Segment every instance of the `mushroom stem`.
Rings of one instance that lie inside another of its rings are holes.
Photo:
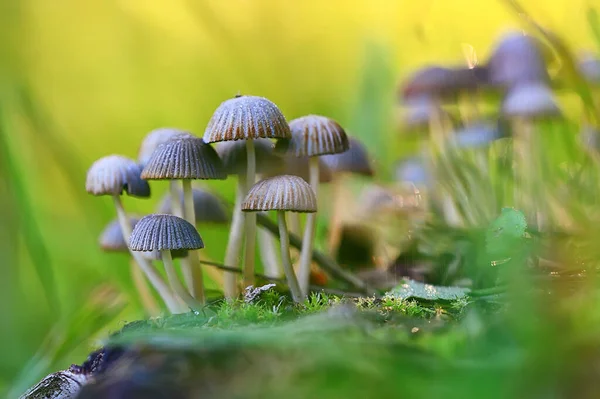
[[[249,212],[245,214],[245,230],[246,234],[243,279],[244,288],[254,284],[254,273],[256,234],[256,214],[253,212]],[[246,194],[255,182],[256,162],[254,142],[251,138],[246,140],[247,160],[247,165],[246,188],[245,192]]]
[[[226,266],[235,267],[239,267],[239,257],[243,242],[244,224],[244,215],[241,210],[241,205],[245,197],[246,185],[246,177],[239,174],[236,194],[236,198],[234,206],[230,228],[229,239],[227,245],[224,261]],[[236,274],[231,272],[224,272],[224,294],[227,299],[234,299],[237,295],[237,289]]]
[[[177,180],[169,180],[169,186],[171,198],[171,211],[174,216],[183,217],[183,211],[180,194],[179,187]]]
[[[280,271],[279,260],[277,256],[275,239],[272,234],[263,228],[259,228],[257,232],[258,236],[258,241],[260,252],[260,254],[264,269],[264,274],[269,277],[274,278],[280,277]]]
[[[343,207],[342,205],[344,201],[343,192],[343,186],[342,175],[334,175],[330,185],[332,190],[332,199],[331,216],[329,226],[328,249],[329,254],[333,255],[340,242],[342,229],[341,228],[342,223],[341,216]]]
[[[316,224],[316,220],[317,212],[307,214],[299,265],[299,282],[302,295],[306,296],[308,292],[310,272],[314,239]],[[319,162],[318,157],[309,157],[309,182],[314,192],[318,203],[319,166]]]
[[[294,272],[291,262],[289,248],[289,237],[285,217],[285,211],[277,211],[278,223],[280,238],[281,257],[282,259],[283,269],[287,279],[288,285],[294,301],[298,303],[302,300],[303,296]]]
[[[142,270],[154,288],[158,293],[171,313],[180,313],[181,307],[171,291],[164,281],[150,263],[138,252],[133,251],[129,250],[131,255]],[[119,196],[113,196],[115,206],[119,223],[126,243],[129,247],[129,240],[132,229]]]
[[[183,270],[189,274],[188,288],[191,294],[203,304],[205,301],[203,275],[199,257],[197,251],[189,251],[187,257],[182,262]],[[195,213],[191,183],[191,180],[187,179],[183,179],[182,184],[184,200],[183,202],[184,214],[184,219],[194,226],[195,226]]]
[[[540,214],[543,198],[538,191],[539,187],[537,183],[540,177],[535,174],[540,172],[539,165],[536,163],[537,159],[534,153],[535,149],[535,137],[534,126],[531,120],[524,118],[517,118],[514,122],[515,130],[514,128],[515,136],[513,140],[513,151],[515,158],[514,178],[515,184],[514,190],[515,202],[515,206],[521,209],[525,214],[530,225],[535,227],[538,231],[541,229],[542,219]]]
[[[170,285],[173,290],[188,306],[190,308],[195,311],[201,308],[202,304],[189,294],[189,293],[181,283],[178,277],[174,267],[171,252],[168,250],[161,250],[161,255],[167,275]]]
[[[145,310],[148,315],[154,317],[160,315],[160,309],[149,288],[146,281],[141,269],[132,258],[130,264],[130,268],[131,276],[139,296],[142,304]]]

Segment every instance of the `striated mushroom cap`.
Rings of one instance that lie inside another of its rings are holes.
[[[338,154],[326,155],[322,157],[323,162],[328,166],[331,171],[338,173],[346,172],[358,174],[366,176],[373,176],[374,174],[366,147],[357,139],[350,137],[349,140],[349,150]]]
[[[175,128],[159,128],[152,131],[146,135],[141,144],[138,153],[138,162],[142,167],[145,167],[153,154],[157,147],[175,137],[182,135],[191,135],[191,133]]]
[[[216,109],[208,124],[204,134],[204,141],[210,143],[224,141],[232,141],[246,139],[271,138],[287,138],[291,136],[289,127],[283,114],[275,104],[266,98],[255,96],[238,96],[225,101]]]
[[[192,193],[196,222],[207,223],[227,223],[229,219],[224,205],[221,199],[209,191],[197,188],[193,188]],[[172,196],[168,192],[161,202],[158,208],[158,213],[165,214],[172,214]],[[183,203],[183,191],[179,189],[181,202]]]
[[[218,143],[216,150],[220,157],[228,174],[246,174],[247,162],[246,140],[239,140],[237,141],[227,141]],[[283,159],[273,152],[274,146],[270,140],[266,139],[254,139],[256,162],[256,172],[260,174],[266,174],[281,166]]]
[[[518,85],[509,91],[506,96],[502,105],[502,112],[505,116],[512,117],[533,118],[551,116],[560,116],[560,111],[556,103],[552,92],[545,84],[537,83],[527,83],[529,84]]]
[[[147,182],[140,177],[141,171],[141,167],[133,160],[120,155],[110,155],[99,159],[88,169],[86,181],[86,191],[93,195],[121,195],[124,191],[131,196],[144,198],[150,196],[150,188]]]
[[[348,139],[344,130],[338,123],[331,119],[323,116],[313,115],[309,115],[292,120],[289,125],[292,135],[291,140],[278,140],[276,147],[277,151],[284,152],[298,157],[307,156],[315,156],[340,153],[347,151],[349,147]]]
[[[134,251],[139,251],[188,250],[202,249],[204,246],[202,239],[194,226],[183,219],[173,215],[157,214],[153,214],[145,216],[139,220],[132,232],[130,239],[130,248]]]
[[[298,176],[286,175],[281,175],[259,181],[249,191],[242,205],[242,211],[262,211],[277,210],[299,212],[317,212],[317,201],[314,192],[308,183]]]
[[[223,165],[218,155],[215,150],[201,139],[188,134],[184,134],[175,137],[159,146],[153,154],[148,163],[144,168],[141,175],[143,179],[152,180],[199,179],[226,179],[226,174]]]

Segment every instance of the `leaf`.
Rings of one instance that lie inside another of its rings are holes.
[[[527,227],[526,219],[523,213],[513,208],[506,207],[502,209],[501,213],[490,225],[486,233],[486,251],[490,256],[504,258],[510,257],[518,247],[518,245],[524,238]]]
[[[452,286],[436,286],[419,282],[409,279],[405,279],[403,284],[400,285],[390,291],[386,294],[402,300],[410,298],[415,298],[429,300],[455,300],[465,297],[470,291],[468,288]]]

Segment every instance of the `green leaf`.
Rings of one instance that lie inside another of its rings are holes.
[[[471,291],[467,288],[452,286],[435,286],[408,279],[405,279],[403,284],[396,287],[386,294],[399,299],[404,299],[413,298],[429,300],[456,300],[464,297]]]
[[[486,233],[486,251],[490,256],[503,258],[510,257],[518,247],[518,245],[524,238],[527,227],[526,219],[523,213],[513,208],[502,208],[501,213],[490,225]]]

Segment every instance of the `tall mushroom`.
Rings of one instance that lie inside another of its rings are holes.
[[[319,156],[323,155],[341,153],[347,151],[349,147],[348,139],[344,130],[338,123],[327,117],[315,115],[309,115],[290,121],[290,128],[292,135],[292,139],[278,142],[276,148],[298,157],[309,157],[309,182],[318,200],[319,170]],[[308,214],[304,234],[299,267],[299,283],[303,295],[307,295],[310,273],[310,269],[314,237],[316,225],[316,212]]]
[[[342,224],[341,215],[345,194],[343,190],[343,179],[345,174],[350,173],[370,177],[374,176],[374,171],[371,164],[367,150],[363,144],[356,138],[349,137],[349,150],[345,152],[331,155],[326,155],[322,157],[323,162],[328,166],[333,173],[334,178],[332,184],[333,190],[333,194],[329,227],[328,247],[331,254],[334,252],[338,245],[341,237],[341,228]]]
[[[248,190],[255,182],[256,167],[255,140],[261,138],[275,139],[290,138],[291,134],[285,118],[277,106],[272,102],[265,98],[254,96],[239,96],[225,101],[217,108],[208,124],[204,134],[204,140],[208,143],[227,141],[245,140],[247,155],[247,165],[245,182],[241,178],[238,182],[238,191],[233,219],[241,216],[234,215],[241,212],[241,203]],[[245,287],[254,284],[254,269],[256,218],[255,214],[247,214],[245,218],[246,241],[245,260],[243,274]],[[231,230],[224,263],[229,266],[237,265],[241,248],[243,223],[232,223]],[[230,298],[237,296],[237,288],[234,273],[225,273],[225,297]]]
[[[141,168],[135,161],[121,155],[111,155],[102,158],[93,163],[87,172],[86,185],[86,191],[94,196],[107,195],[112,196],[121,230],[127,241],[132,229],[130,222],[123,207],[120,196],[124,192],[131,196],[145,198],[150,197],[150,188],[147,182],[140,178]],[[144,257],[132,252],[133,257],[148,279],[164,301],[170,311],[175,312],[179,311],[179,306],[166,284],[149,262]]]
[[[283,175],[261,180],[251,188],[242,205],[242,210],[246,212],[269,211],[276,209],[277,213],[280,238],[281,256],[285,275],[293,298],[295,302],[301,302],[306,293],[302,292],[291,264],[289,249],[289,237],[285,217],[285,212],[305,212],[314,213],[317,209],[316,197],[310,186],[300,177],[288,175]]]
[[[177,295],[193,310],[197,310],[201,308],[202,304],[189,294],[178,278],[173,262],[172,251],[188,250],[191,251],[204,248],[204,245],[200,236],[194,226],[185,220],[173,215],[154,214],[145,216],[137,223],[131,234],[129,245],[130,249],[135,252],[148,252],[159,251],[170,285]]]
[[[148,180],[181,180],[184,197],[184,219],[194,226],[195,223],[195,212],[192,193],[191,179],[225,179],[226,175],[222,163],[215,150],[201,139],[190,134],[183,134],[174,137],[160,146],[156,149],[142,172],[141,177]],[[204,293],[202,271],[197,252],[191,251],[188,257],[182,261],[184,273],[189,273],[188,279],[194,283],[189,288],[191,292],[200,302],[204,302]],[[178,202],[180,198],[178,191],[172,192],[172,203]]]

